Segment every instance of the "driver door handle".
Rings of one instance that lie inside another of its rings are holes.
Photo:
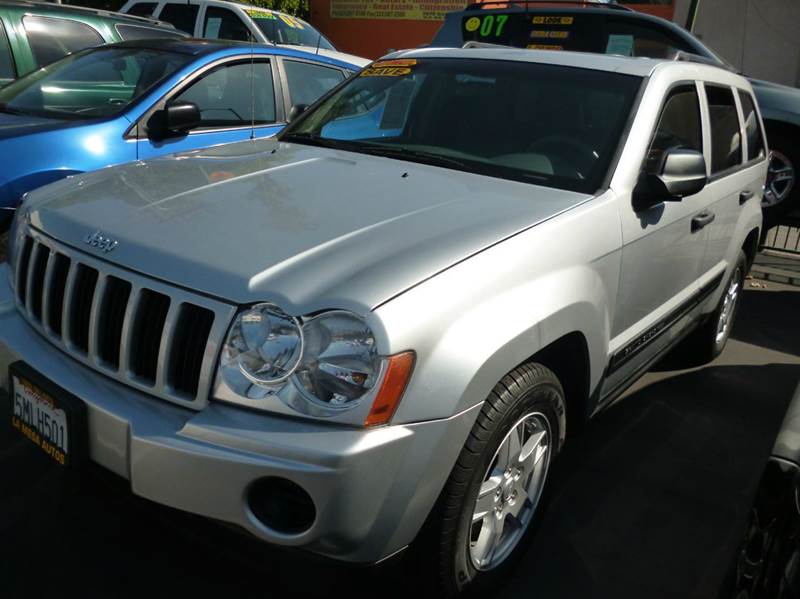
[[[742,191],[739,197],[739,204],[742,205],[754,197],[754,192],[753,192],[749,190]]]
[[[698,232],[706,226],[712,223],[715,219],[715,213],[708,211],[706,211],[694,217],[691,222],[692,233]]]

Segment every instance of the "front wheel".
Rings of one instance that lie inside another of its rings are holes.
[[[509,373],[494,389],[487,399],[443,491],[434,514],[433,533],[430,537],[431,549],[438,549],[437,574],[442,590],[447,597],[466,591],[492,588],[519,553],[537,516],[551,463],[563,444],[566,430],[565,398],[561,384],[550,370],[540,364],[526,364]]]

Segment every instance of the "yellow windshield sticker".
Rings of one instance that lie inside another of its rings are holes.
[[[246,14],[252,18],[265,19],[274,19],[276,18],[275,14],[271,12],[266,10],[256,9],[245,9]]]
[[[542,50],[563,50],[563,46],[559,45],[547,44],[530,44],[526,47],[529,49]]]
[[[530,35],[531,38],[539,38],[562,39],[568,39],[570,32],[568,31],[559,31],[537,30],[533,30]]]
[[[418,63],[416,59],[397,59],[393,60],[387,60],[374,62],[370,67],[407,67],[414,66]]]
[[[290,15],[278,14],[278,17],[291,28],[304,29],[303,24],[298,20]]]
[[[402,76],[410,74],[413,66],[418,62],[414,59],[400,59],[394,60],[379,61],[372,64],[361,72],[360,76],[383,76],[387,77],[394,76]]]
[[[534,16],[532,22],[535,25],[572,25],[574,21],[574,17],[562,16]]]

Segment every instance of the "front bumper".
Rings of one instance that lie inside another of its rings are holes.
[[[8,365],[21,360],[59,386],[83,400],[87,404],[90,459],[129,480],[133,492],[152,501],[242,527],[260,539],[279,545],[302,547],[319,554],[349,562],[372,563],[399,551],[413,540],[432,507],[473,424],[480,406],[448,419],[364,430],[263,414],[213,402],[199,412],[160,401],[84,367],[42,338],[17,312],[8,283],[7,264],[0,265],[0,389],[8,390]],[[310,528],[298,534],[283,534],[263,526],[247,505],[247,491],[254,482],[269,475],[289,479],[310,494],[316,509],[316,519]]]

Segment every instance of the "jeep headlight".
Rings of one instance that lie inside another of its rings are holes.
[[[309,400],[332,406],[348,406],[356,402],[374,387],[381,368],[381,360],[377,353],[375,341],[371,330],[363,320],[348,312],[338,311],[323,314],[308,321],[303,327],[306,343],[301,363],[294,375],[294,381]]]
[[[373,332],[365,320],[350,312],[337,310],[299,319],[289,315],[273,304],[262,303],[243,310],[235,317],[221,354],[216,398],[261,409],[275,409],[275,401],[279,400],[293,411],[316,417],[333,417],[348,413],[344,421],[372,426],[388,422],[400,400],[413,366],[414,352],[406,352],[392,356],[380,356]]]
[[[249,386],[272,387],[287,380],[299,365],[303,350],[303,332],[299,322],[276,306],[266,303],[256,305],[239,313],[230,331],[221,356],[221,370],[228,384],[236,391],[246,395]]]

